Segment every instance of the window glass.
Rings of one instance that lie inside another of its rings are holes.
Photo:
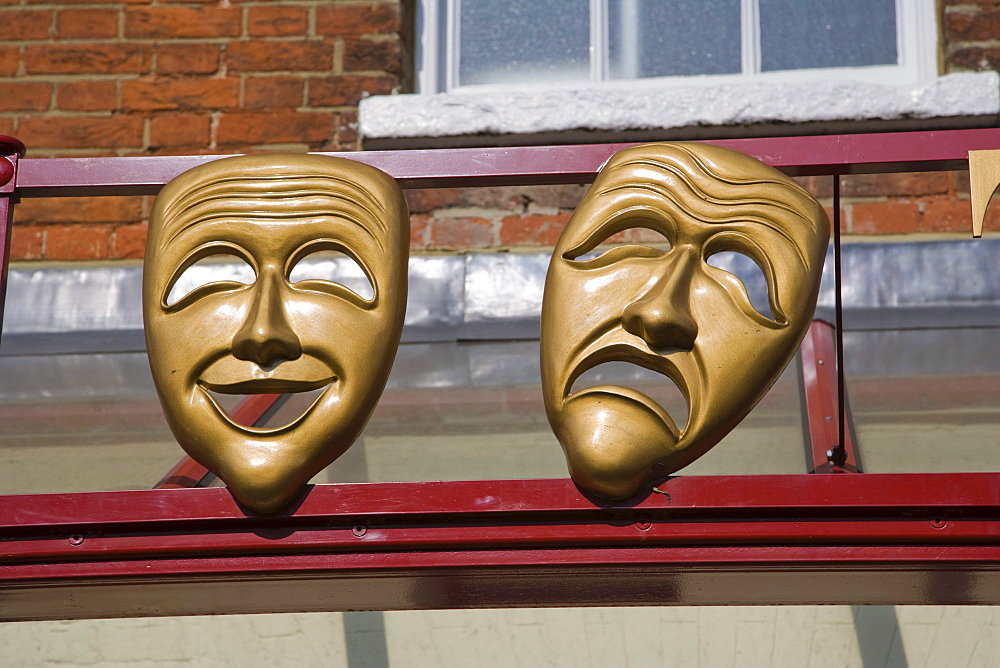
[[[798,0],[759,0],[761,68],[764,72],[781,70],[897,64],[895,0],[827,0],[823,2],[802,2]]]
[[[608,7],[609,74],[611,79],[630,79],[652,77],[739,73],[741,69],[741,45],[740,0],[610,0]]]
[[[460,85],[537,82],[556,80],[585,80],[589,78],[590,20],[588,0],[561,0],[555,3],[544,0],[512,0],[501,2],[490,0],[463,0],[459,6],[459,58],[458,77]]]

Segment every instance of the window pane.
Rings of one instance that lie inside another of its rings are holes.
[[[503,2],[492,0],[463,0],[459,6],[460,28],[459,84],[464,85],[474,84],[544,82],[555,80],[589,80],[589,0],[561,0],[557,3],[546,0],[510,0]]]
[[[766,71],[834,67],[853,67],[871,65],[897,64],[895,0],[826,0],[822,2],[803,2],[799,0],[760,0],[759,8],[761,35],[761,70]]]
[[[626,79],[650,77],[737,73],[741,72],[740,21],[740,0],[609,0],[609,71],[611,79]]]

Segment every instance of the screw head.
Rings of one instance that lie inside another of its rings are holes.
[[[354,536],[360,537],[364,536],[367,532],[367,526],[359,524],[352,527],[352,532]]]
[[[70,544],[74,546],[80,546],[84,541],[84,536],[80,535],[73,535],[68,538]]]

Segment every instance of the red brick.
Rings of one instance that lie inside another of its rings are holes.
[[[51,97],[51,84],[38,82],[0,82],[0,111],[41,111],[49,108]]]
[[[819,199],[827,198],[832,196],[832,179],[828,176],[807,176],[803,177],[793,177],[793,179],[809,192],[814,198]]]
[[[346,39],[343,63],[344,72],[375,71],[382,71],[399,75],[401,68],[401,57],[399,43],[397,39],[381,40],[361,39]]]
[[[285,76],[277,76],[273,77],[256,77],[246,79],[244,83],[244,96],[243,107],[251,109],[297,108],[302,105],[304,81],[301,77]]]
[[[304,7],[288,6],[263,6],[249,8],[247,22],[249,36],[281,36],[304,35],[308,27],[308,12]]]
[[[955,12],[946,12],[944,18],[944,36],[951,41],[986,41],[996,39],[1000,31],[1000,9],[983,9],[973,13]]]
[[[222,109],[238,107],[239,101],[239,81],[234,78],[200,78],[196,79],[170,79],[154,81],[123,81],[121,92],[121,108],[127,110],[176,110],[199,109]]]
[[[538,207],[565,209],[574,209],[579,203],[587,191],[588,186],[582,185],[547,185],[545,186],[530,186],[520,188],[520,196],[528,203],[532,203]]]
[[[0,10],[0,25],[2,25],[5,38],[12,38],[18,40],[36,40],[49,38],[52,19],[52,12],[47,10]]]
[[[853,197],[906,196],[911,197],[947,194],[952,182],[947,172],[919,172],[917,173],[901,173],[852,175],[842,178],[842,197]],[[825,180],[832,181],[827,176]]]
[[[555,245],[570,216],[569,212],[553,215],[540,215],[510,216],[503,218],[500,233],[500,244],[507,246],[551,246]]]
[[[0,46],[0,76],[4,76],[11,77],[17,74],[18,66],[20,62],[20,51],[19,47],[9,46]]]
[[[918,204],[913,202],[881,201],[883,202],[855,203],[852,207],[853,225],[850,231],[856,234],[892,234],[911,233],[920,231],[921,223],[921,216]]]
[[[972,219],[971,204],[969,200],[957,200],[951,197],[940,197],[926,200],[924,204],[923,221],[923,230],[931,232],[971,232],[972,226]]]
[[[110,110],[118,108],[116,86],[115,82],[106,80],[82,80],[59,84],[57,90],[57,109],[65,111],[94,111]]]
[[[288,41],[274,42],[252,41],[231,43],[228,48],[227,59],[230,69],[235,72],[303,71],[324,71],[332,68],[333,49],[331,44],[321,41]]]
[[[213,7],[195,8],[158,6],[160,7],[130,8],[125,9],[125,36],[129,38],[152,39],[183,38],[214,38],[239,36],[241,32],[241,10],[236,7]]]
[[[49,227],[46,231],[45,248],[45,258],[51,260],[87,260],[106,259],[108,255],[111,225],[62,225]]]
[[[410,218],[410,248],[413,250],[422,250],[427,248],[428,215],[412,215]]]
[[[1000,69],[1000,47],[969,47],[955,50],[947,56],[948,72],[957,69],[964,69],[978,71],[994,69]]]
[[[432,189],[405,190],[404,195],[411,213],[425,213],[440,209],[457,206],[461,203],[460,191],[456,188],[436,188]]]
[[[135,258],[143,258],[147,232],[147,225],[143,223],[129,225],[125,225],[115,228],[112,236],[109,256],[116,259]]]
[[[337,145],[343,150],[358,150],[357,142],[358,140],[358,117],[356,111],[340,112],[337,116],[337,129],[336,133]]]
[[[14,118],[0,118],[0,134],[4,134],[10,136],[14,135]]]
[[[457,218],[435,218],[430,220],[429,247],[435,249],[447,249],[456,250],[463,249],[484,248],[498,245],[494,235],[493,222],[484,218],[470,217],[461,217]]]
[[[159,45],[157,49],[156,70],[159,74],[167,75],[200,74],[213,74],[218,71],[220,59],[220,46],[214,44],[196,43],[173,43]]]
[[[237,144],[302,143],[312,144],[325,142],[330,139],[333,123],[333,114],[321,112],[263,112],[229,113],[222,115],[219,121],[217,138],[218,144]]]
[[[12,228],[10,240],[10,260],[36,260],[43,258],[45,231],[46,227],[29,225],[15,224]]]
[[[143,219],[142,203],[144,198],[138,196],[123,196],[119,197],[40,198],[26,198],[18,205],[16,216],[19,223],[38,224],[67,223],[122,223],[137,222]]]
[[[161,113],[152,117],[150,123],[150,140],[151,148],[168,147],[201,146],[208,146],[210,139],[210,118],[208,114],[186,113],[171,114]]]
[[[56,19],[56,26],[58,37],[65,39],[98,39],[116,37],[118,30],[118,21],[119,11],[112,9],[69,9],[58,12]]]
[[[961,170],[959,171],[951,172],[953,183],[955,193],[959,193],[968,196],[970,192],[970,187],[969,174],[967,170]]]
[[[397,86],[399,82],[397,77],[390,75],[344,75],[319,78],[310,78],[309,83],[309,106],[332,106],[357,105],[360,100],[367,95],[391,93]]]
[[[385,2],[378,4],[329,4],[316,7],[316,29],[319,34],[337,36],[385,33],[399,33],[400,23],[398,4],[394,2]]]
[[[85,74],[144,73],[149,71],[151,60],[151,49],[148,45],[121,43],[123,44],[98,43],[94,44],[50,44],[43,46],[25,46],[24,59],[25,70],[30,74]]]
[[[25,144],[34,148],[81,148],[92,149],[142,146],[143,120],[136,116],[118,115],[105,118],[75,117],[47,117],[29,116],[21,119],[18,136]]]

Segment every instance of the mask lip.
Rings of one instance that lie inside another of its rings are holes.
[[[196,391],[200,392],[202,397],[208,401],[215,411],[229,427],[238,432],[246,435],[260,437],[270,437],[283,435],[295,429],[311,415],[317,407],[339,384],[339,377],[331,381],[302,414],[291,422],[281,426],[272,428],[262,427],[251,427],[238,424],[225,412],[212,395],[210,391],[199,381],[195,384]]]

